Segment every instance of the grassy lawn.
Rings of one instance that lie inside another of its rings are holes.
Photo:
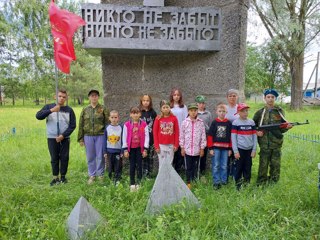
[[[69,184],[50,187],[51,170],[45,132],[45,121],[37,121],[34,114],[41,108],[29,107],[0,107],[0,208],[0,239],[68,239],[65,225],[67,218],[80,196],[84,196],[90,203],[108,222],[100,226],[88,236],[88,239],[277,239],[320,239],[320,217],[318,195],[318,174],[317,163],[320,162],[320,144],[312,143],[287,137],[283,147],[281,175],[279,183],[262,188],[255,185],[258,163],[258,156],[254,159],[251,185],[238,193],[232,183],[218,191],[213,190],[210,170],[206,176],[207,182],[199,182],[193,185],[192,191],[202,204],[201,209],[189,209],[182,203],[166,209],[164,213],[154,216],[145,215],[144,211],[154,180],[145,180],[137,193],[129,193],[129,179],[127,173],[118,187],[114,187],[107,179],[104,184],[98,183],[87,186],[87,168],[84,149],[79,146],[76,141],[77,129],[72,136],[68,178]],[[293,128],[290,133],[319,135],[320,115],[320,108],[309,107],[299,112],[286,110],[286,115],[289,121],[297,121],[304,122],[307,118],[311,124]],[[250,111],[251,116],[262,104],[249,103],[252,107]],[[74,108],[78,118],[82,108]],[[16,128],[16,133],[12,135],[12,128]]]

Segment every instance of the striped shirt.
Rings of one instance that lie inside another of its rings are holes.
[[[245,150],[249,150],[252,149],[255,153],[257,145],[257,140],[256,129],[254,121],[250,119],[243,120],[239,118],[233,121],[232,126],[231,136],[232,142],[232,148],[234,152],[235,153],[239,153],[238,148]]]

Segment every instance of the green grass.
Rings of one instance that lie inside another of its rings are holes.
[[[144,212],[154,180],[145,181],[138,193],[129,193],[129,180],[127,174],[119,187],[114,187],[108,180],[103,184],[87,185],[87,169],[84,149],[76,143],[76,132],[72,135],[69,170],[68,174],[69,184],[50,187],[51,169],[45,134],[45,121],[35,120],[35,112],[40,109],[32,107],[0,108],[0,226],[0,239],[68,239],[65,224],[67,218],[80,196],[84,196],[100,213],[107,221],[88,235],[88,239],[231,239],[320,239],[320,217],[318,197],[318,173],[317,164],[320,160],[320,145],[286,138],[283,150],[281,176],[278,184],[261,188],[255,186],[258,162],[258,156],[254,159],[251,185],[238,193],[232,183],[219,191],[213,191],[210,172],[206,174],[207,183],[200,182],[194,185],[192,190],[203,206],[199,209],[188,209],[184,203],[167,208],[161,215],[148,216]],[[310,134],[319,134],[319,108],[310,107],[300,112],[285,111],[289,121],[300,121],[309,120],[311,124],[294,128],[290,132]],[[250,103],[251,107],[250,116],[262,105]],[[11,133],[12,127],[16,127],[16,135]],[[78,117],[82,108],[75,108]]]

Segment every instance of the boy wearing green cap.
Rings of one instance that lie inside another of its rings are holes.
[[[208,131],[209,133],[210,126],[213,120],[212,115],[209,111],[206,110],[206,106],[205,103],[206,99],[205,96],[201,95],[197,95],[199,96],[196,96],[195,101],[197,105],[198,109],[198,113],[197,117],[203,121],[205,128],[206,136],[208,136]],[[204,150],[204,154],[200,159],[200,172],[202,175],[205,174],[207,158],[207,150],[208,152],[207,146]]]
[[[292,128],[292,124],[288,124],[287,128],[281,129],[276,129],[260,131],[257,131],[258,141],[260,148],[260,153],[259,166],[257,184],[259,185],[267,183],[268,181],[273,182],[278,182],[280,175],[281,149],[283,142],[283,133]],[[253,119],[257,127],[264,125],[271,124],[277,124],[287,122],[284,116],[284,111],[280,107],[275,105],[275,101],[278,96],[278,92],[273,89],[268,89],[264,91],[264,99],[266,103],[265,107],[257,111],[254,116]],[[270,166],[269,173],[268,177],[268,169]]]

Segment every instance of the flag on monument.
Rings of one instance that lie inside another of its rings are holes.
[[[73,42],[72,38],[76,30],[81,26],[85,25],[86,23],[82,18],[75,14],[65,10],[62,10],[55,5],[54,0],[51,0],[49,7],[49,14],[51,26],[51,31],[53,36],[54,42],[54,57],[57,67],[63,72],[69,74],[70,72],[70,63],[76,59]]]

